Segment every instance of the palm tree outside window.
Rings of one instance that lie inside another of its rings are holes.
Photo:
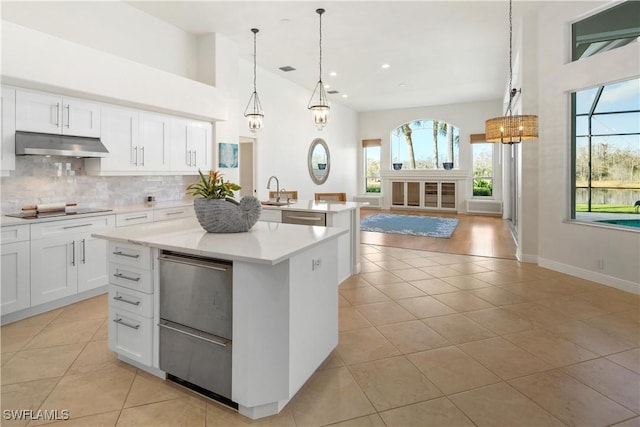
[[[452,124],[435,119],[411,121],[400,125],[391,132],[391,158],[393,164],[402,164],[402,169],[443,169],[445,163],[450,163],[452,168],[458,167],[459,155],[459,129]]]

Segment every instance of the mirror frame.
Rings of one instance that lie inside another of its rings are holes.
[[[312,142],[309,149],[308,156],[308,167],[310,176],[313,182],[318,185],[321,185],[326,182],[330,172],[330,164],[331,166],[329,149],[325,141],[321,138],[315,138]],[[322,178],[318,178],[314,173],[314,165],[312,161],[313,153],[315,149],[318,145],[322,146],[325,151],[326,155],[326,167],[324,175]]]

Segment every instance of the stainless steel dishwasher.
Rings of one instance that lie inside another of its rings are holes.
[[[159,346],[160,368],[168,374],[168,378],[209,396],[233,405],[231,401],[232,333],[232,264],[228,262],[167,251],[163,251],[159,258],[160,288],[160,329]]]

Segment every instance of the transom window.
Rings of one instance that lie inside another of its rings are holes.
[[[458,164],[459,140],[459,129],[450,123],[431,119],[408,122],[391,131],[391,150],[392,168],[396,170],[403,169],[446,169],[457,168]]]

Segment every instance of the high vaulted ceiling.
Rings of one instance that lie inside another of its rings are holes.
[[[340,94],[330,95],[331,100],[348,106],[358,111],[368,111],[499,99],[503,95],[508,77],[508,1],[311,1],[132,1],[131,5],[193,34],[220,33],[238,44],[242,58],[252,62],[253,46],[251,28],[259,28],[257,62],[261,66],[312,91],[319,78],[319,34],[317,8],[326,8],[323,18],[323,81]],[[513,5],[514,30],[520,17],[538,7],[539,3],[515,1]],[[293,66],[295,71],[283,72],[278,69],[283,66]],[[384,64],[390,64],[389,68],[380,68]],[[329,72],[338,73],[333,78]]]

